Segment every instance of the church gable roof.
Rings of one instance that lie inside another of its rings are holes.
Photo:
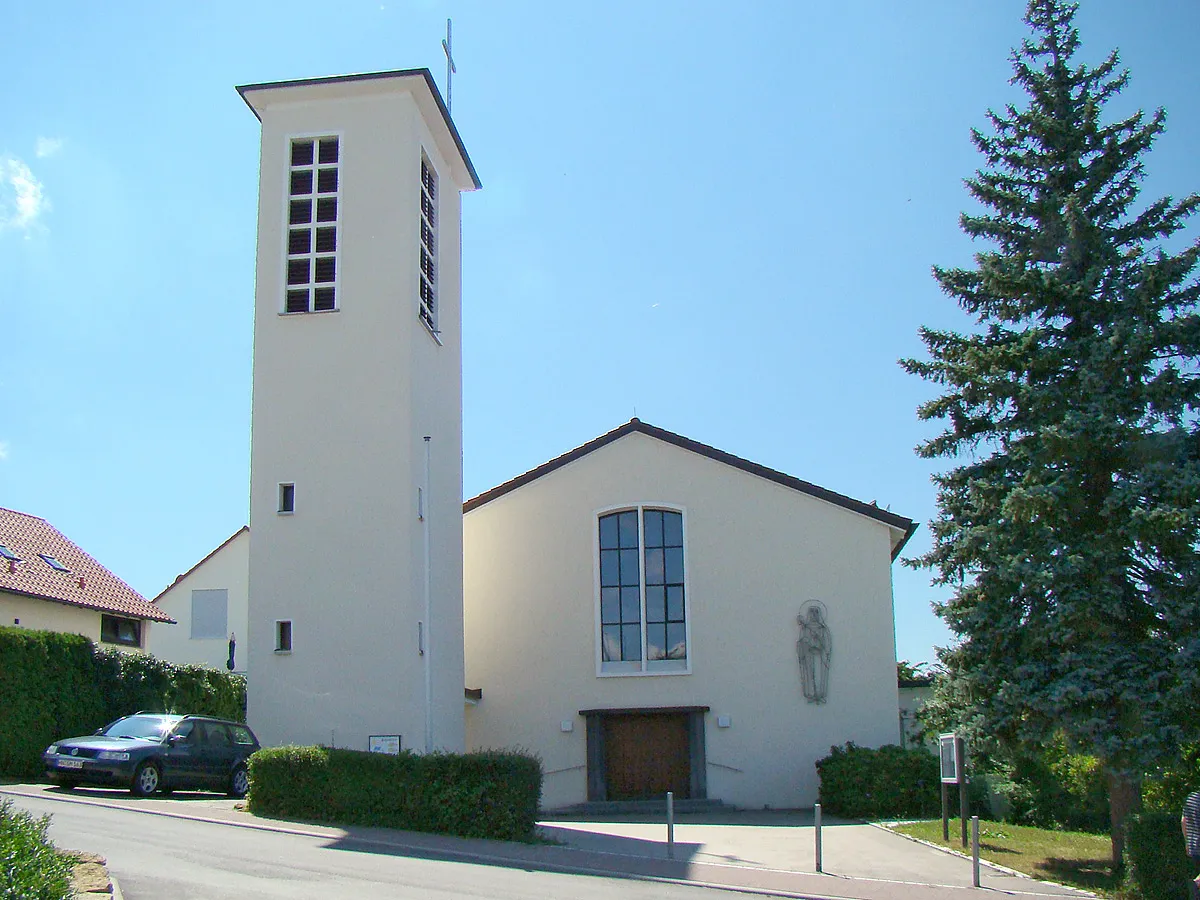
[[[866,503],[666,430],[646,423],[635,417],[621,426],[508,481],[464,502],[463,511],[467,513],[519,488],[632,433],[640,433],[786,487],[868,517],[902,532],[902,537],[893,545],[892,558],[896,557],[918,526],[915,521],[883,509],[872,503]]]
[[[92,610],[135,618],[174,623],[172,618],[148,601],[42,518],[0,507],[0,543],[9,553],[0,552],[0,591]]]

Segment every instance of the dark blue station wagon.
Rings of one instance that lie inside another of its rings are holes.
[[[70,738],[52,743],[42,755],[49,780],[69,790],[80,784],[128,787],[133,794],[143,796],[180,789],[215,790],[240,798],[248,792],[247,758],[261,746],[250,729],[246,725],[208,717],[150,713],[140,713],[117,720],[89,736]]]

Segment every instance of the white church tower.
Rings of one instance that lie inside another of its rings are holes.
[[[265,744],[323,744],[365,750],[399,734],[405,749],[464,749],[462,574],[462,483],[460,191],[478,189],[480,183],[428,70],[423,69],[241,86],[238,91],[262,124],[254,336],[249,573],[249,721]]]

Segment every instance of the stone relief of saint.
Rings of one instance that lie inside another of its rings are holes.
[[[823,605],[816,601],[811,601],[802,608],[797,620],[800,628],[800,635],[797,645],[797,649],[803,693],[809,703],[823,704],[826,700],[832,644],[830,630],[824,619]]]

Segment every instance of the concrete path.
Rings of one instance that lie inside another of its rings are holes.
[[[670,881],[772,895],[843,900],[978,900],[983,890],[1017,896],[1088,897],[1087,893],[1030,879],[983,865],[980,890],[972,887],[971,861],[869,825],[826,821],[823,831],[824,875],[814,872],[814,831],[810,812],[736,812],[714,817],[679,816],[675,830],[675,858],[668,858],[665,823],[641,817],[610,817],[603,821],[544,821],[541,826],[548,843],[532,845],[456,838],[379,828],[341,828],[260,818],[245,812],[244,803],[207,794],[178,792],[169,798],[135,799],[124,791],[85,788],[69,792],[38,784],[0,786],[0,794],[119,807],[153,815],[198,819],[239,827],[304,834],[387,852],[551,871]]]

